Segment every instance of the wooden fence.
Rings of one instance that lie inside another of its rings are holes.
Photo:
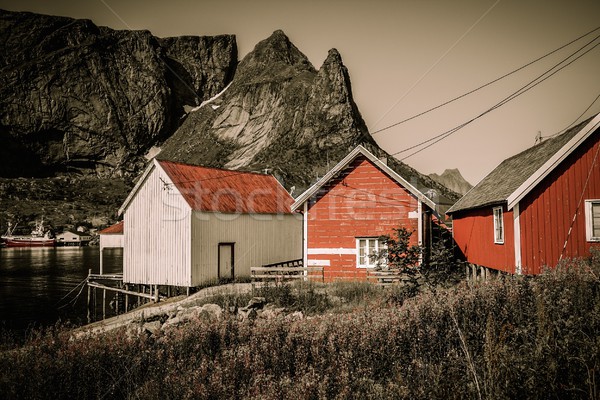
[[[306,280],[310,279],[324,281],[324,266],[304,266],[302,258],[278,263],[264,265],[260,267],[251,267],[251,275],[252,283],[268,281],[282,282],[287,280],[302,279]]]
[[[367,280],[381,286],[388,286],[401,283],[404,281],[411,279],[404,273],[400,272],[400,270],[394,269],[388,270],[367,270]]]

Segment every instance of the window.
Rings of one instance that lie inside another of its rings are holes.
[[[587,241],[592,242],[600,242],[600,200],[586,200],[585,203],[586,229],[586,235]]]
[[[375,237],[370,238],[356,238],[357,248],[357,268],[372,268],[378,265],[386,265],[386,259],[378,260],[378,255],[387,248],[386,244],[381,240]]]
[[[499,244],[503,244],[504,242],[503,216],[503,212],[502,207],[494,207],[493,210],[494,232],[494,243]]]

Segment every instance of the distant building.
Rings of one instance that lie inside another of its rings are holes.
[[[104,229],[99,232],[100,265],[100,274],[103,274],[103,269],[104,249],[109,248],[124,248],[124,220],[117,223]]]
[[[504,161],[447,211],[453,217],[453,229],[454,239],[469,263],[515,274],[538,274],[544,266],[553,267],[564,257],[587,257],[591,247],[600,243],[600,114],[586,121],[558,136],[546,140]]]
[[[383,235],[392,235],[394,228],[406,228],[414,233],[411,238],[411,244],[426,246],[431,236],[431,223],[435,213],[436,206],[434,202],[362,146],[358,146],[316,183],[298,197],[292,206],[292,210],[302,211],[304,218],[304,265],[317,265],[324,266],[324,276],[326,280],[348,279],[353,280],[365,279],[369,268],[375,267],[376,262],[373,256],[382,250],[383,243],[379,238]]]
[[[165,161],[153,160],[127,198],[119,211],[125,218],[123,283],[128,284],[166,285],[181,287],[194,287],[210,281],[250,276],[251,267],[302,258],[302,231],[301,218],[289,209],[294,200],[273,176],[212,168]]]
[[[56,236],[56,242],[57,246],[83,246],[88,245],[91,240],[91,236],[87,233],[79,232],[64,231]]]

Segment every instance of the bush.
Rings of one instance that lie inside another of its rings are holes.
[[[24,346],[0,347],[0,390],[4,398],[222,398],[346,398],[453,399],[476,398],[501,399],[524,398],[538,399],[557,398],[563,399],[598,398],[600,377],[600,267],[598,263],[570,262],[536,277],[505,276],[472,288],[464,284],[451,289],[422,294],[395,306],[384,302],[383,291],[340,286],[332,291],[350,298],[382,302],[348,313],[322,314],[299,320],[286,317],[240,322],[228,316],[219,321],[198,321],[156,336],[129,336],[119,333],[73,340],[68,331],[50,330],[31,337]],[[284,304],[319,306],[322,293],[319,286],[268,288],[263,292]]]

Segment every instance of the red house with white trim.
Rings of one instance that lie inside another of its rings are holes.
[[[589,257],[591,246],[600,242],[600,113],[558,136],[547,140],[504,161],[446,212],[453,216],[453,229],[454,239],[469,263],[515,274],[539,274],[544,266],[555,267],[562,258]]]
[[[394,228],[403,227],[415,232],[411,238],[413,244],[423,244],[426,234],[427,220],[435,209],[435,203],[362,146],[358,146],[316,183],[297,198],[291,209],[303,212],[303,222],[304,265],[324,265],[324,276],[326,280],[348,279],[366,279],[366,269],[376,266],[369,256],[379,249],[382,243],[377,239],[383,235],[391,235]]]

